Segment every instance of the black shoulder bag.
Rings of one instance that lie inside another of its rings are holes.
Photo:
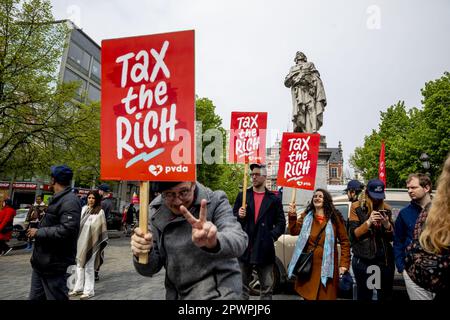
[[[300,279],[306,279],[310,277],[312,270],[313,255],[314,251],[318,245],[318,243],[324,230],[326,227],[327,223],[325,223],[325,225],[321,230],[318,235],[311,250],[307,252],[302,252],[299,257],[293,270],[293,274],[294,274]]]

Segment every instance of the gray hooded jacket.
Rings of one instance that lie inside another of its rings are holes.
[[[247,247],[248,238],[233,214],[232,209],[226,196],[223,191],[213,191],[197,182],[195,193],[195,199],[190,211],[195,217],[199,217],[201,199],[207,199],[207,220],[212,222],[218,229],[217,236],[219,248],[213,251],[195,246],[192,240],[192,227],[183,216],[174,215],[163,203],[161,196],[156,197],[150,205],[150,219],[149,228],[153,235],[153,248],[149,254],[148,265],[138,264],[136,257],[133,258],[135,268],[140,275],[151,276],[160,271],[163,266],[166,270],[165,282],[166,292],[166,299],[240,299],[242,291],[242,278],[237,257],[241,256]]]

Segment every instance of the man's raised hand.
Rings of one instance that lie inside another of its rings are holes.
[[[209,249],[214,249],[217,245],[217,227],[211,222],[206,220],[207,212],[207,202],[204,198],[201,203],[199,219],[195,218],[184,206],[180,206],[180,210],[183,215],[186,219],[192,226],[192,240],[195,245],[199,247],[205,247]]]

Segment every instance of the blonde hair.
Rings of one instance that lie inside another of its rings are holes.
[[[450,246],[450,204],[449,206],[450,198],[450,153],[444,164],[443,169],[438,181],[436,194],[434,198],[429,212],[425,222],[425,225],[419,239],[421,246],[427,251],[431,253],[438,254]]]

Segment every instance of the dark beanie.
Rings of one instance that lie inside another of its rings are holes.
[[[183,182],[181,181],[152,181],[151,184],[151,191],[160,193],[173,187]]]

